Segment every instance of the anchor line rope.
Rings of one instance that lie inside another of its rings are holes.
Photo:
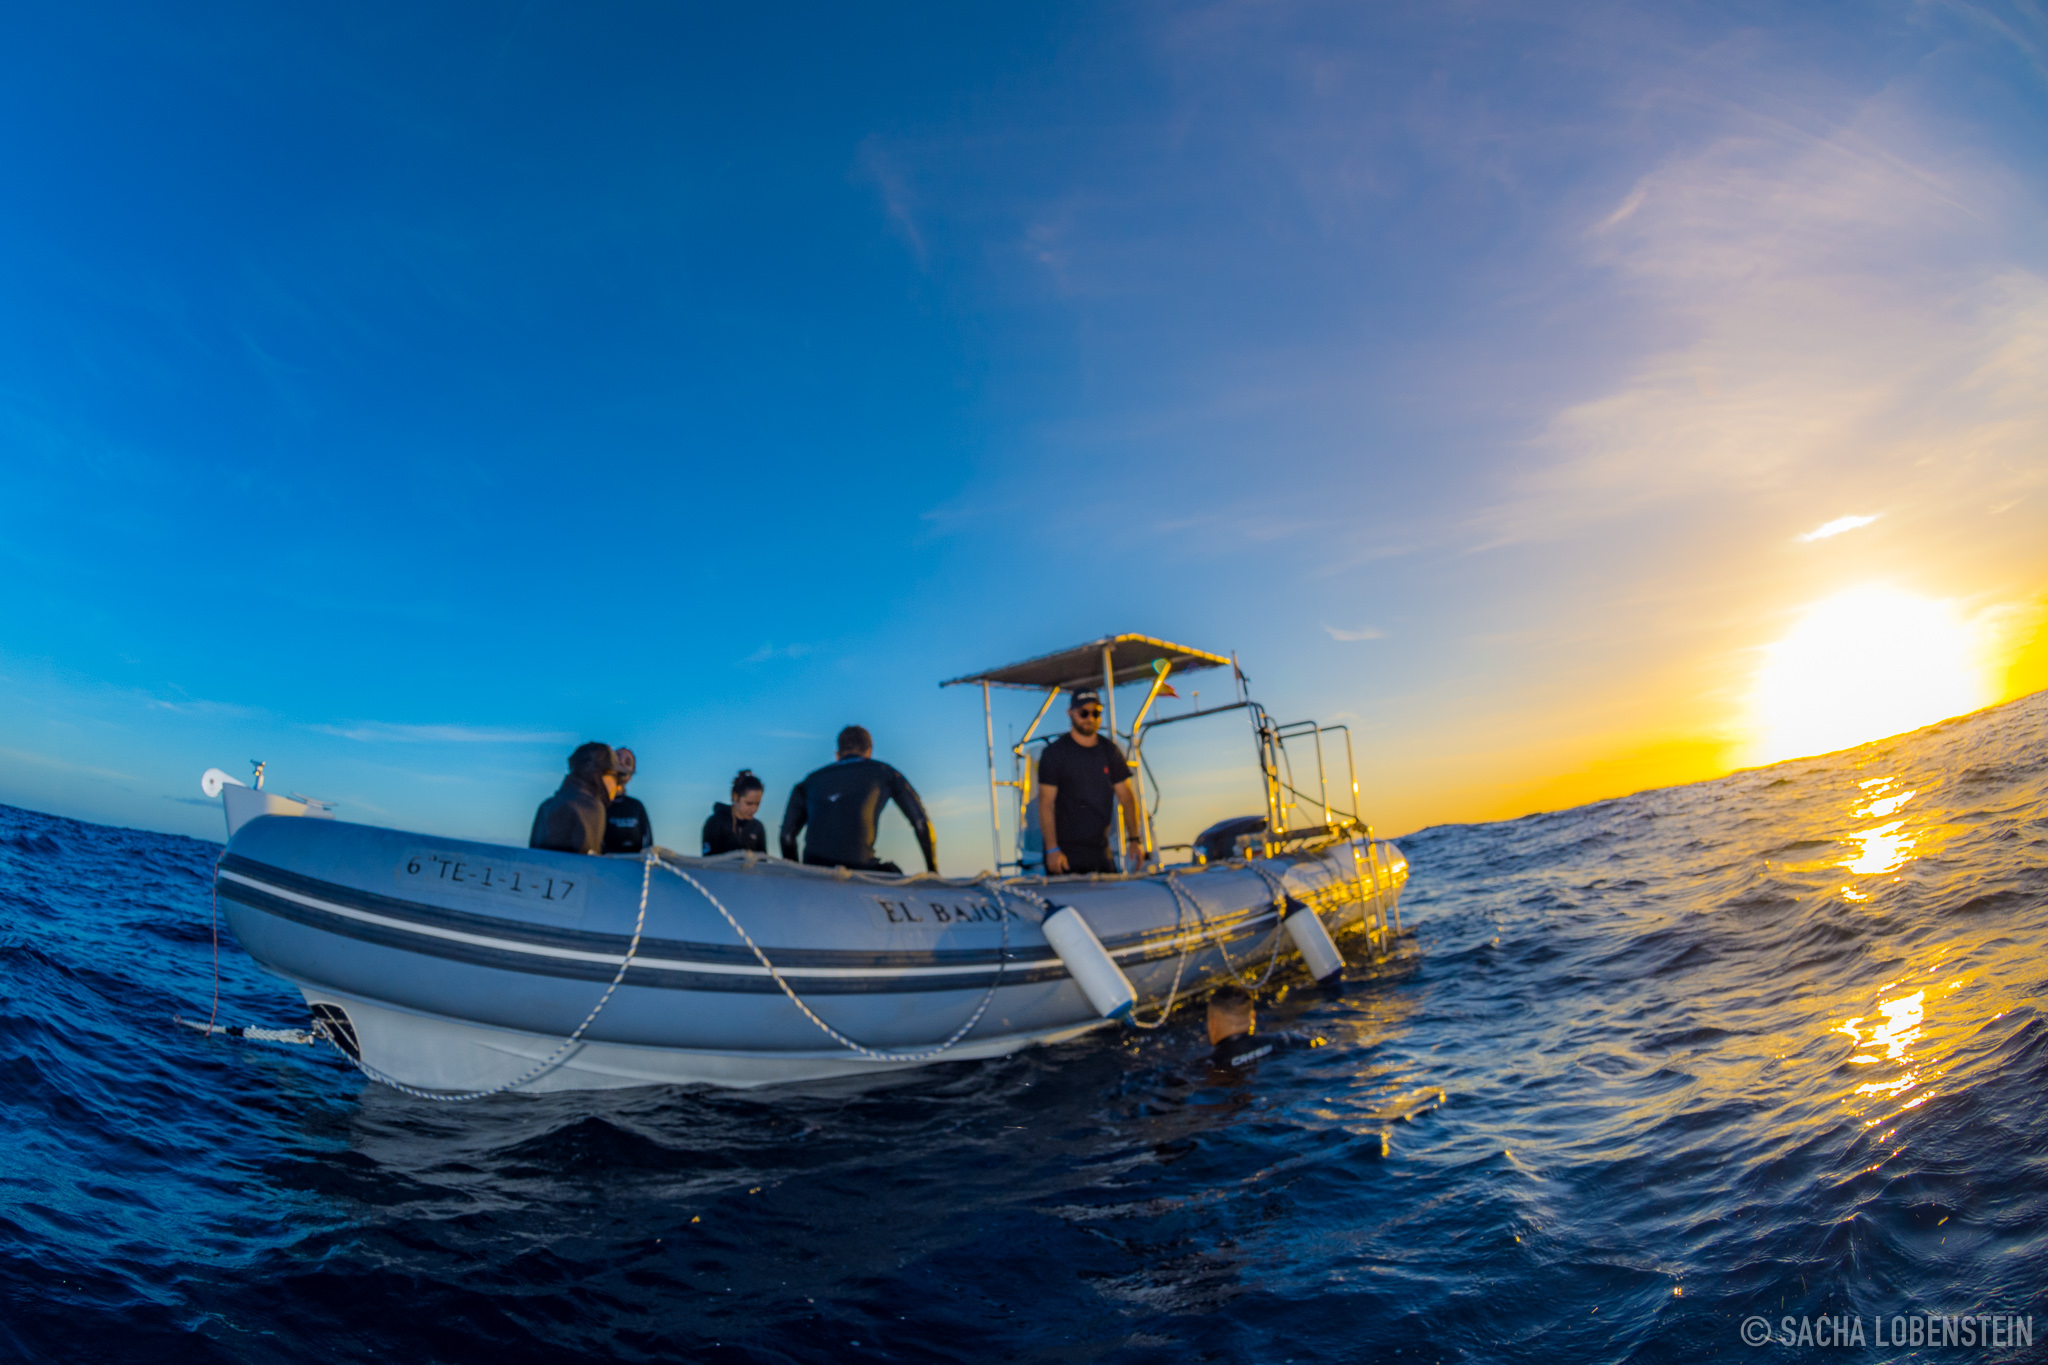
[[[907,1062],[930,1060],[948,1051],[980,1022],[1003,980],[1008,961],[1009,913],[1003,902],[1001,884],[993,881],[982,884],[994,900],[1002,930],[996,974],[973,1013],[952,1035],[935,1047],[913,1052],[873,1049],[856,1041],[829,1025],[805,1002],[722,902],[695,877],[666,861],[661,865],[692,886],[714,907],[754,955],[781,991],[808,1021],[841,1046],[861,1056],[880,1061]]]
[[[363,1061],[359,1055],[350,1055],[325,1020],[315,1020],[315,1028],[367,1077],[410,1096],[440,1102],[468,1102],[491,1097],[530,1083],[553,1071],[566,1060],[609,1002],[624,979],[640,945],[645,924],[655,856],[651,851],[643,861],[643,880],[637,917],[630,943],[617,971],[603,994],[578,1026],[548,1058],[514,1079],[486,1089],[463,1092],[436,1091],[409,1085],[387,1075]]]
[[[316,1030],[282,1029],[236,1025],[221,1025],[212,1032],[219,1032],[224,1036],[252,1041],[281,1043],[297,1045],[314,1045],[323,1040],[326,1035]],[[209,1033],[208,1025],[174,1014],[172,1018],[174,1022],[201,1033]]]
[[[312,1031],[292,1029],[277,1029],[243,1025],[237,1032],[237,1036],[254,1041],[273,1042],[305,1046],[313,1045],[320,1041],[322,1036]],[[230,1031],[224,1027],[223,1032]]]
[[[218,1012],[219,988],[218,893],[220,863],[227,851],[225,844],[216,859],[210,899],[210,928],[212,943],[212,998],[209,1016],[205,1031],[209,1038],[214,1030]]]
[[[210,893],[210,932],[212,959],[211,999],[208,1019],[203,1025],[174,1014],[172,1020],[209,1037],[216,1031],[228,1036],[258,1041],[293,1043],[302,1045],[316,1043],[323,1033],[298,1030],[279,1030],[248,1026],[217,1025],[220,984],[218,921],[218,890],[220,865],[228,850],[224,847],[216,857]]]

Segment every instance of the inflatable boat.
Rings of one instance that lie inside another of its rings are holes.
[[[975,878],[873,873],[806,866],[744,852],[703,859],[671,852],[593,857],[449,839],[338,821],[320,804],[262,793],[212,770],[205,786],[225,801],[231,833],[215,879],[221,908],[246,952],[302,991],[320,1031],[376,1081],[435,1098],[676,1083],[747,1087],[872,1074],[947,1060],[991,1057],[1105,1028],[1157,1027],[1177,1005],[1231,980],[1255,987],[1288,970],[1322,977],[1391,948],[1407,866],[1399,851],[1321,794],[1297,788],[1284,746],[1306,731],[1275,724],[1249,699],[1156,722],[1238,711],[1249,713],[1270,809],[1206,829],[1178,861],[1151,843],[1157,799],[1142,804],[1146,858],[1125,875],[1044,876],[1030,819],[1033,731],[1012,748],[1012,779],[996,780],[990,687],[1046,690],[1040,720],[1061,690],[1149,681],[1152,689],[1124,741],[1142,764],[1143,720],[1173,671],[1226,665],[1243,684],[1233,661],[1140,636],[1121,636],[958,681],[982,684],[997,865]],[[1002,789],[1015,790],[1012,857],[1003,857]]]

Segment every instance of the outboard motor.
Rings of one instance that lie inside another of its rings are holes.
[[[1226,861],[1238,855],[1238,840],[1245,835],[1263,833],[1268,825],[1264,815],[1253,815],[1227,819],[1212,825],[1196,836],[1193,843],[1204,862]]]

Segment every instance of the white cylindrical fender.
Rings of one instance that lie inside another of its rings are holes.
[[[1127,977],[1106,950],[1088,924],[1073,907],[1060,907],[1045,918],[1041,926],[1046,938],[1086,997],[1103,1017],[1118,1020],[1128,1018],[1136,1002],[1135,992]]]
[[[1312,976],[1320,983],[1342,971],[1346,965],[1340,952],[1319,917],[1306,905],[1289,897],[1293,907],[1283,921]]]

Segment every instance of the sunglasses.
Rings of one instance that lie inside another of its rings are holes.
[[[1079,709],[1074,713],[1084,718],[1099,718],[1103,713],[1101,708],[1092,707]]]

